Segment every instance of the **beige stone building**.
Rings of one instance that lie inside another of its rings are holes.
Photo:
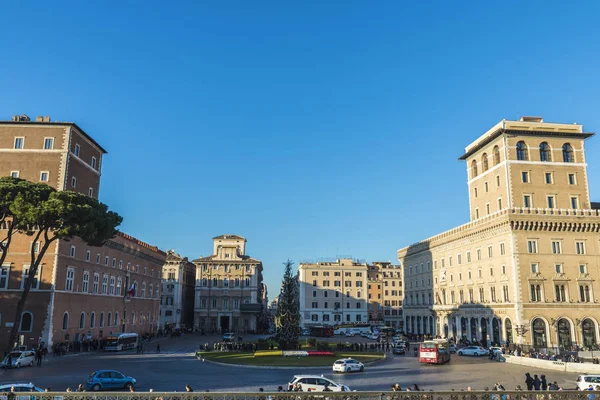
[[[160,309],[159,328],[168,331],[179,328],[189,328],[193,327],[195,282],[196,267],[187,257],[183,257],[171,250],[166,253],[166,262],[162,269],[162,275]]]
[[[266,305],[262,303],[266,297],[263,293],[264,288],[262,275],[263,267],[261,261],[250,257],[245,253],[246,239],[237,235],[221,235],[213,238],[213,255],[193,260],[196,267],[196,292],[194,312],[194,326],[199,329],[203,329],[208,332],[255,332],[262,328],[260,324]]]
[[[366,263],[356,262],[351,259],[339,259],[334,262],[301,263],[298,268],[298,274],[301,320],[301,327],[321,325],[335,325],[343,323],[368,323],[367,294],[367,277],[368,267]]]
[[[402,275],[402,269],[400,265],[392,265],[391,262],[373,262],[368,268],[367,274],[368,280],[368,299],[369,321],[375,323],[379,322],[391,327],[402,330],[404,322],[402,315],[403,294]]]
[[[466,161],[468,177],[470,222],[398,250],[398,257],[404,269],[405,302],[404,309],[406,331],[415,334],[427,334],[481,341],[485,343],[516,343],[543,348],[568,348],[575,344],[590,346],[599,342],[600,252],[600,210],[590,202],[584,141],[593,134],[584,132],[582,125],[547,123],[540,118],[525,117],[518,121],[501,121],[467,147],[460,159]]]
[[[41,341],[51,347],[53,343],[100,339],[111,333],[124,332],[150,333],[156,331],[158,324],[161,268],[165,260],[165,253],[157,248],[124,233],[120,233],[101,247],[90,247],[76,237],[70,241],[58,240],[50,246],[42,261],[19,323],[19,344],[30,347]],[[44,182],[58,190],[76,191],[97,198],[100,185],[101,168],[105,151],[97,142],[73,122],[52,122],[50,117],[39,117],[33,122],[26,116],[16,116],[10,121],[0,121],[0,175],[17,177],[35,182]],[[6,259],[0,270],[0,344],[5,345],[14,317],[14,309],[21,295],[29,271],[31,246],[40,247],[42,243],[31,243],[30,236],[15,234]],[[133,287],[132,296],[126,293]],[[6,230],[6,226],[0,226],[0,230]]]

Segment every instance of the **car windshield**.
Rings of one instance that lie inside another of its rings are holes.
[[[338,360],[334,363],[337,364],[344,364],[344,361],[342,360]]]
[[[22,352],[13,352],[9,354],[11,355],[10,356],[14,358],[17,357],[21,356]]]

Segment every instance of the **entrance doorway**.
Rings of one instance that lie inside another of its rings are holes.
[[[230,317],[228,316],[221,316],[220,319],[220,328],[222,333],[230,332],[229,331],[229,327]]]
[[[483,347],[487,347],[488,345],[488,322],[486,318],[481,318],[480,322],[481,330],[481,340]]]
[[[500,324],[498,319],[493,317],[492,322],[492,340],[493,344],[497,346],[500,345]]]

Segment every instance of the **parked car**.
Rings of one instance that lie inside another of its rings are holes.
[[[310,389],[312,391],[322,392],[327,386],[329,390],[336,392],[343,391],[351,391],[346,385],[339,384],[323,376],[311,375],[299,375],[293,377],[291,381],[288,385],[288,390],[292,390],[294,385],[301,384],[302,388],[302,391],[306,392]]]
[[[456,345],[455,344],[451,344],[449,347],[450,354],[451,353],[456,353],[457,349]]]
[[[588,389],[590,385],[595,388],[598,385],[600,385],[600,375],[580,375],[579,377],[578,375],[576,386],[577,384],[577,390],[588,390]]]
[[[393,354],[397,355],[401,355],[406,354],[406,347],[402,345],[396,345],[393,349]]]
[[[35,352],[31,351],[14,351],[7,355],[0,365],[3,368],[19,368],[23,366],[32,366],[35,360]]]
[[[489,350],[479,346],[469,346],[459,349],[457,352],[459,356],[465,355],[476,356],[489,355]]]
[[[372,340],[379,340],[379,335],[371,334],[367,336],[367,339]]]
[[[368,337],[373,334],[370,332],[365,331],[361,331],[360,334],[361,337],[369,338]]]
[[[364,372],[364,364],[358,361],[351,358],[347,358],[345,359],[340,359],[335,361],[332,368],[334,372],[350,372],[357,371]]]
[[[230,342],[235,340],[235,334],[233,333],[225,333],[223,336],[223,341],[226,342]]]
[[[125,375],[115,370],[100,370],[92,373],[86,382],[86,389],[94,391],[117,389],[125,389],[128,391],[136,385],[136,379]]]
[[[355,336],[355,332],[350,330],[346,330],[345,335],[347,337],[353,337]]]
[[[35,386],[34,384],[30,383],[13,383],[11,384],[1,384],[0,387],[0,392],[1,392],[5,393],[10,391],[12,387],[14,387],[16,392],[44,392],[44,389]]]

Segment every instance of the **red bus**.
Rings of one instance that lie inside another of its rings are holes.
[[[449,345],[447,340],[443,339],[436,339],[432,340],[426,341],[420,344],[419,361],[420,363],[437,364],[442,364],[450,362],[450,358]]]

